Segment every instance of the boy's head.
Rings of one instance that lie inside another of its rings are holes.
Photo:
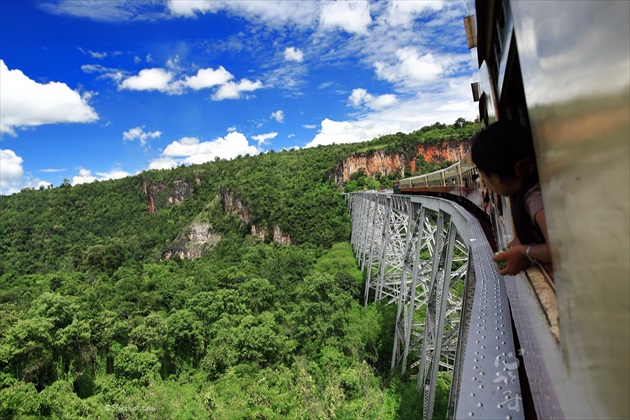
[[[525,128],[515,121],[507,120],[502,120],[494,123],[482,131],[473,139],[471,151],[472,160],[478,168],[484,179],[485,184],[498,195],[510,196],[520,189],[524,177],[532,174],[535,170],[535,154],[531,135]]]
[[[517,177],[517,162],[524,160],[531,162],[535,161],[535,153],[530,133],[519,123],[511,120],[501,120],[494,123],[476,135],[472,142],[471,154],[473,162],[480,170],[489,175],[495,174],[501,177]]]

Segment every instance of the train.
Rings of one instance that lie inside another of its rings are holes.
[[[500,119],[516,120],[529,129],[534,142],[552,255],[553,277],[527,270],[516,276],[505,276],[514,330],[519,344],[521,387],[526,418],[630,418],[630,205],[630,1],[545,1],[469,0],[464,26],[475,69],[471,89],[472,100],[478,105],[480,125],[486,126]],[[458,162],[442,170],[396,181],[393,186],[394,194],[426,194],[437,195],[464,203],[492,226],[492,238],[501,249],[514,238],[510,201],[487,192],[468,153]]]

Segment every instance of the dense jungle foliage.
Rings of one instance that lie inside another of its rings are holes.
[[[66,183],[49,190],[26,190],[11,196],[0,197],[0,418],[226,418],[418,418],[422,408],[414,382],[389,372],[396,308],[361,302],[364,278],[357,266],[349,244],[350,226],[344,198],[331,176],[333,166],[348,154],[383,148],[405,152],[416,141],[457,141],[475,132],[477,125],[460,121],[452,126],[439,126],[362,143],[263,154],[169,170],[150,171],[123,179],[73,186]],[[164,259],[164,251],[183,228],[201,217],[222,238],[205,256],[194,260]],[[224,213],[220,197],[223,191],[233,191],[248,207],[252,225],[281,227],[298,245],[284,246],[255,238],[241,219]],[[446,410],[450,378],[440,376],[438,410]],[[181,204],[169,204],[169,199],[182,184],[190,191]],[[392,179],[366,180],[364,173],[361,188],[387,185]],[[144,185],[154,194],[155,212],[148,212]]]

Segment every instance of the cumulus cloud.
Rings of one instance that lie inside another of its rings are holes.
[[[319,23],[321,28],[328,30],[339,29],[352,34],[367,34],[369,25],[373,22],[370,15],[369,2],[359,1],[361,2],[351,1],[335,1],[333,2],[322,2]]]
[[[284,55],[284,59],[287,61],[291,61],[302,62],[303,60],[303,53],[301,50],[294,47],[287,47],[285,50]]]
[[[270,117],[278,122],[283,123],[284,121],[284,113],[282,110],[278,110],[278,111],[272,113]]]
[[[276,132],[272,132],[270,133],[253,136],[252,135],[252,139],[256,140],[258,142],[258,146],[271,144],[270,143],[269,139],[270,140],[276,137],[279,134]]]
[[[83,168],[79,168],[79,175],[73,177],[71,183],[72,185],[76,185],[86,183],[90,183],[96,181],[101,181],[119,179],[132,175],[129,173],[124,171],[117,168],[112,169],[108,172],[97,172],[96,175],[98,176],[94,176],[90,170]]]
[[[196,90],[213,87],[215,86],[224,84],[235,77],[223,67],[219,66],[216,70],[210,68],[198,70],[197,75],[186,78],[184,84],[189,87]]]
[[[387,94],[376,96],[374,96],[368,93],[367,90],[359,88],[360,89],[354,89],[352,93],[349,98],[349,102],[355,107],[367,106],[372,109],[380,109],[385,108],[394,104],[397,100],[396,95],[391,94]]]
[[[119,84],[118,89],[123,90],[150,91],[154,90],[172,95],[179,95],[185,93],[186,88],[197,90],[216,87],[216,90],[212,96],[212,100],[219,101],[226,99],[232,99],[249,98],[242,92],[251,92],[263,88],[263,84],[259,80],[253,81],[244,78],[237,82],[233,81],[234,76],[221,65],[216,69],[208,68],[198,70],[196,75],[178,79],[174,78],[179,67],[179,59],[177,58],[168,61],[167,66],[168,70],[161,68],[142,69],[137,75],[125,78]],[[96,68],[89,67],[85,70],[97,71]]]
[[[154,170],[169,169],[177,167],[178,165],[177,161],[170,157],[161,157],[151,161],[149,165],[149,169]]]
[[[0,59],[0,80],[2,80],[2,89],[0,89],[0,132],[16,136],[15,129],[25,127],[59,123],[84,123],[96,121],[99,117],[92,107],[87,102],[87,96],[82,97],[80,93],[69,88],[65,83],[57,82],[50,82],[46,84],[40,84],[31,79],[19,70],[9,70],[4,61]]]
[[[227,99],[238,99],[244,96],[247,98],[247,95],[241,95],[245,92],[251,92],[263,88],[262,82],[258,81],[253,82],[247,79],[243,79],[237,83],[235,82],[228,82],[220,86],[216,92],[212,96],[212,100],[219,101]]]
[[[174,167],[181,164],[199,164],[215,160],[215,158],[226,159],[232,159],[240,155],[255,155],[260,153],[261,149],[251,145],[243,134],[235,131],[227,134],[225,137],[216,139],[212,141],[202,142],[199,139],[191,137],[185,137],[179,140],[173,142],[166,147],[160,158],[155,160],[150,163],[150,169],[162,169],[167,167],[166,165],[170,164]]]
[[[22,165],[23,159],[15,154],[12,150],[6,149],[4,150],[0,149],[0,194],[11,194],[19,191],[19,187],[22,183],[24,172]]]
[[[337,121],[330,119],[323,119],[318,133],[306,147],[367,141],[382,135],[398,132],[411,132],[436,122],[452,123],[458,118],[462,117],[468,120],[474,120],[477,116],[477,112],[470,99],[470,77],[458,77],[450,80],[445,87],[435,92],[424,94],[419,94],[411,98],[399,100],[387,108],[370,110],[355,120]],[[357,94],[358,99],[362,96]]]
[[[144,132],[142,127],[135,127],[123,133],[123,141],[130,141],[138,139],[140,142],[141,146],[145,146],[148,139],[152,139],[159,138],[163,134],[159,131],[149,132]]]
[[[409,85],[416,85],[429,83],[437,79],[444,71],[443,65],[437,61],[435,56],[431,53],[421,55],[414,47],[406,47],[396,51],[397,62],[391,65],[380,61],[375,62],[376,76],[395,84],[402,83]]]
[[[119,86],[119,89],[124,90],[150,91],[153,90],[172,94],[181,92],[181,85],[176,83],[171,83],[174,76],[172,72],[160,68],[142,69],[138,75],[129,77],[122,81]]]
[[[52,185],[49,182],[38,179],[25,172],[22,165],[23,159],[11,150],[5,149],[0,149],[0,195],[8,195],[16,193],[25,188],[39,189],[41,187],[49,187]],[[42,172],[46,172],[47,170],[42,170]],[[57,170],[48,170],[50,171],[59,171]]]

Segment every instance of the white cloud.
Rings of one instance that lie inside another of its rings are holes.
[[[71,182],[72,185],[76,185],[85,183],[89,183],[93,182],[97,180],[97,178],[92,175],[90,170],[82,168],[79,168],[79,174],[78,176],[74,176]]]
[[[369,2],[365,1],[337,1],[331,2],[327,1],[321,3],[321,8],[319,21],[320,27],[327,30],[338,29],[354,34],[367,34],[368,30],[368,26],[372,23],[372,19],[370,15]]]
[[[232,159],[240,155],[255,155],[260,153],[261,149],[251,145],[243,134],[236,132],[230,132],[223,138],[219,138],[215,140],[206,142],[200,142],[198,138],[185,137],[168,145],[165,149],[160,158],[153,161],[149,164],[151,169],[157,169],[160,167],[165,167],[166,164],[175,162],[175,166],[182,164],[198,164],[212,161],[216,158],[225,159]]]
[[[186,87],[195,90],[218,87],[211,98],[216,101],[227,99],[249,98],[242,92],[251,92],[264,87],[260,80],[252,81],[244,78],[237,82],[230,81],[235,77],[221,65],[216,69],[208,68],[198,70],[196,75],[177,80],[174,75],[179,71],[179,57],[167,61],[167,66],[170,70],[159,68],[143,69],[135,76],[126,77],[117,87],[122,90],[150,91],[154,90],[173,95],[179,95],[185,93]],[[85,70],[96,71],[97,69],[89,67]]]
[[[151,161],[149,165],[149,169],[153,170],[168,169],[174,168],[178,166],[178,163],[173,158],[167,157],[161,157]]]
[[[97,52],[89,50],[89,53],[92,58],[102,59],[106,57],[108,53],[104,52]]]
[[[427,12],[438,11],[444,7],[444,1],[430,1],[426,0],[422,1],[413,1],[403,0],[397,1],[395,0],[390,2],[387,12],[384,16],[385,21],[392,26],[411,26],[414,19]]]
[[[271,113],[270,117],[278,122],[283,123],[284,121],[284,112],[281,110],[277,110],[279,111],[273,112]]]
[[[305,147],[313,147],[319,145],[325,145],[368,141],[379,136],[399,132],[411,132],[436,122],[451,124],[458,118],[462,117],[468,120],[474,120],[477,116],[477,111],[470,97],[470,76],[451,79],[445,86],[434,92],[424,93],[408,99],[399,100],[387,108],[371,110],[354,120],[338,121],[327,119],[323,120],[319,132]]]
[[[270,140],[276,137],[279,134],[276,132],[272,132],[270,133],[253,136],[252,135],[252,139],[256,140],[258,142],[258,146],[271,144],[270,143],[269,139]]]
[[[42,172],[49,173],[63,172],[67,170],[66,168],[60,168],[58,169],[54,168],[50,168],[48,169],[42,169],[38,171]]]
[[[15,154],[12,150],[6,149],[0,149],[0,194],[11,194],[19,191],[18,187],[22,184],[22,180],[24,173],[22,165],[23,159]]]
[[[19,70],[9,70],[4,61],[0,59],[0,78],[2,85],[0,92],[0,132],[15,135],[15,128],[58,123],[84,123],[96,121],[99,117],[92,107],[88,103],[78,92],[71,89],[64,83],[58,82],[50,82],[46,84],[41,84],[34,81]]]
[[[186,78],[184,84],[189,87],[196,90],[213,87],[215,86],[224,84],[231,80],[234,76],[223,67],[219,66],[216,70],[210,68],[204,69],[200,69],[197,73],[197,75]]]
[[[79,175],[73,177],[71,183],[72,185],[76,185],[86,183],[90,183],[96,181],[101,181],[119,179],[132,175],[129,173],[116,168],[113,169],[108,172],[99,172],[95,173],[99,176],[94,176],[90,170],[83,168],[79,168]]]
[[[163,134],[159,131],[149,132],[144,132],[142,127],[135,127],[123,133],[123,141],[131,141],[137,139],[140,141],[141,146],[145,146],[148,139],[152,139],[159,138]]]
[[[221,0],[168,0],[167,5],[169,10],[173,15],[187,17],[195,17],[199,13],[215,13],[222,11],[248,19],[255,22],[262,22],[270,26],[279,27],[289,24],[302,27],[311,26],[315,23],[318,12],[319,3],[312,1],[285,1],[281,0],[271,1],[243,1]]]
[[[113,68],[109,68],[101,65],[82,65],[81,70],[85,73],[89,74],[94,73],[100,73],[99,78],[108,78],[118,83],[125,77],[125,72],[121,70]]]
[[[431,53],[420,55],[416,49],[412,47],[405,47],[395,52],[399,62],[392,65],[387,64],[380,61],[375,62],[376,73],[379,78],[383,79],[395,84],[400,83],[407,85],[416,85],[429,83],[435,80],[444,73],[443,65],[436,60],[435,56]]]
[[[302,126],[303,128],[310,129],[316,129],[317,127],[317,125],[310,124],[306,124]]]
[[[287,47],[285,50],[284,55],[284,59],[287,61],[291,61],[302,62],[304,57],[304,55],[302,51],[301,50],[294,47]]]
[[[220,101],[226,99],[238,99],[242,97],[242,92],[251,92],[263,88],[262,82],[258,81],[253,82],[247,79],[242,79],[238,83],[234,82],[229,82],[224,84],[220,86],[216,92],[212,95],[212,99],[216,101]]]
[[[48,12],[60,15],[66,15],[90,19],[97,21],[109,22],[132,21],[150,21],[167,18],[168,17],[161,3],[154,0],[127,0],[105,1],[83,0],[58,0],[53,2],[38,2],[37,5],[42,9]]]
[[[374,96],[368,93],[367,90],[359,88],[360,89],[354,89],[352,93],[349,98],[349,100],[354,107],[359,107],[364,105],[372,109],[380,109],[385,108],[394,104],[397,100],[396,95],[390,94],[385,94],[377,96]]]
[[[170,82],[173,80],[174,74],[171,72],[160,68],[142,69],[138,75],[129,77],[122,81],[119,86],[121,90],[125,89],[129,90],[146,91],[156,90],[162,92],[174,94],[181,93],[181,88],[180,84]]]

